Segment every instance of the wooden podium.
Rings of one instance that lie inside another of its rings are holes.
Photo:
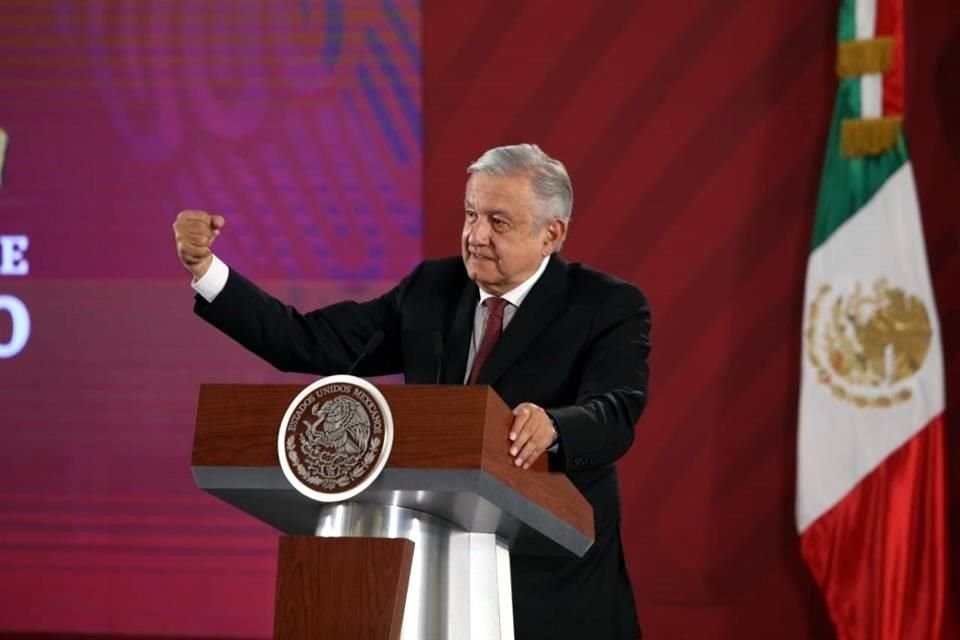
[[[395,437],[387,467],[368,489],[346,503],[326,504],[308,499],[293,488],[282,473],[277,454],[277,436],[284,411],[302,387],[294,385],[203,385],[200,391],[192,460],[197,486],[284,532],[279,541],[274,630],[275,638],[375,639],[452,638],[456,640],[514,638],[508,553],[583,555],[594,541],[593,514],[590,505],[563,474],[546,472],[546,455],[526,472],[512,465],[507,436],[513,415],[493,390],[485,386],[429,386],[403,385],[379,387],[393,412]]]

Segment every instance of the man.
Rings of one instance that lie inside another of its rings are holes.
[[[622,553],[618,480],[614,464],[632,445],[635,424],[646,403],[650,321],[648,302],[635,286],[558,257],[568,230],[574,194],[564,166],[532,144],[493,148],[469,166],[460,257],[422,263],[394,289],[369,302],[342,302],[305,314],[280,303],[219,261],[209,250],[226,223],[222,217],[198,211],[181,211],[174,226],[179,258],[195,277],[196,313],[281,370],[327,375],[347,371],[376,332],[383,331],[384,341],[358,364],[357,375],[404,374],[407,383],[433,383],[439,374],[447,384],[490,384],[515,412],[507,446],[515,464],[526,469],[547,451],[551,469],[565,472],[594,508],[596,542],[582,559],[512,555],[511,564],[516,638],[637,638],[639,634],[633,596]],[[439,370],[434,345],[438,333],[443,338],[444,358]]]

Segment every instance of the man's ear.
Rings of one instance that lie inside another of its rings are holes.
[[[567,230],[567,221],[560,218],[553,218],[546,224],[546,233],[544,238],[543,251],[544,256],[554,253],[558,248],[566,236]]]

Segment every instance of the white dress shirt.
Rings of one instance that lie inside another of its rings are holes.
[[[226,285],[229,274],[229,267],[214,254],[212,257],[212,262],[206,273],[200,278],[192,282],[192,289],[209,303],[212,303],[217,296],[223,289]]]

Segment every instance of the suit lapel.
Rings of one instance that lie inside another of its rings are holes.
[[[444,347],[444,366],[442,382],[446,384],[463,384],[470,339],[473,331],[475,311],[479,296],[477,285],[472,281],[467,279],[454,312],[452,323]]]
[[[550,260],[546,269],[541,277],[529,292],[487,359],[478,375],[477,384],[494,384],[527,348],[534,339],[542,333],[543,329],[562,309],[565,298],[567,273],[567,263],[555,254]],[[470,322],[472,327],[472,314]]]

